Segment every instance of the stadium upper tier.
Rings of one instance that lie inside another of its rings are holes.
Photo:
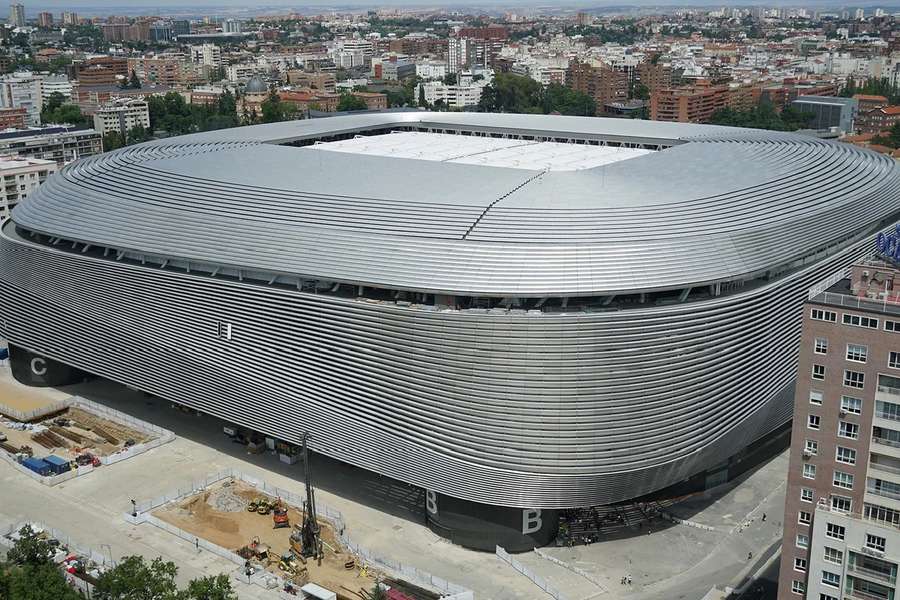
[[[742,282],[798,268],[838,244],[860,237],[898,210],[900,179],[894,160],[848,145],[790,134],[694,125],[593,118],[453,113],[399,112],[289,122],[209,132],[145,144],[79,161],[54,177],[14,211],[13,220],[25,230],[140,255],[360,286],[453,295],[528,298],[635,294]],[[562,142],[588,144],[579,152]],[[378,132],[384,138],[351,139]],[[441,134],[462,134],[456,142]]]

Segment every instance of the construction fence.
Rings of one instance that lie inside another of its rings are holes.
[[[14,542],[7,537],[21,530],[23,526],[30,525],[34,530],[46,532],[49,537],[58,540],[62,546],[66,547],[70,552],[89,559],[93,562],[104,567],[113,568],[118,564],[109,556],[88,547],[80,546],[63,531],[50,527],[41,522],[33,521],[24,521],[0,526],[0,545],[8,549],[13,547]]]
[[[73,396],[59,402],[57,410],[61,410],[68,407],[77,407],[101,417],[139,431],[151,434],[155,437],[146,443],[137,444],[113,454],[99,458],[102,465],[111,465],[133,457],[169,442],[175,438],[175,434],[168,430],[113,409],[78,396]],[[43,485],[54,486],[77,477],[91,473],[94,469],[92,465],[79,466],[64,473],[52,476],[42,476],[28,469],[19,463],[15,457],[0,450],[0,458],[11,465],[17,470]],[[48,414],[55,411],[49,411],[42,414]]]
[[[549,595],[557,600],[566,600],[566,597],[554,586],[549,583],[546,579],[532,571],[525,565],[511,555],[502,547],[496,546],[495,552],[497,557],[530,580],[537,586]]]
[[[134,508],[139,517],[133,518],[128,514],[128,520],[135,523],[148,522],[200,548],[211,552],[238,565],[244,565],[244,559],[227,549],[220,547],[153,516],[150,512],[168,503],[175,502],[198,493],[220,481],[232,478],[245,482],[265,494],[276,497],[301,510],[306,497],[270,484],[263,480],[234,469],[226,469],[191,481],[166,494],[136,503]],[[348,535],[342,513],[317,501],[317,511],[320,517],[329,522],[343,545],[360,560],[409,582],[439,592],[448,600],[474,600],[474,593],[470,590],[414,567],[377,554],[355,543]],[[271,588],[273,580],[277,581],[277,587],[283,587],[281,578],[274,574],[266,574],[262,579],[248,578],[241,573],[240,579]],[[287,594],[284,598],[297,598]]]

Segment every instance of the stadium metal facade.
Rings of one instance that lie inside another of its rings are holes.
[[[0,232],[0,332],[11,344],[17,377],[35,385],[69,380],[72,367],[118,381],[294,443],[309,430],[314,451],[423,488],[431,525],[464,544],[526,547],[556,534],[555,509],[626,501],[715,469],[790,420],[802,305],[810,286],[871,252],[873,233],[894,225],[900,211],[900,176],[893,160],[855,147],[789,134],[671,123],[570,117],[408,112],[359,115],[225,130],[148,143],[79,161],[55,176],[15,210]]]

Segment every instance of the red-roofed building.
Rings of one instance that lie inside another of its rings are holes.
[[[900,106],[892,105],[889,105],[870,110],[866,112],[860,111],[856,121],[856,127],[859,133],[876,133],[890,130],[900,119]]]
[[[858,101],[858,113],[860,114],[889,105],[889,100],[885,96],[877,95],[856,94],[852,97]]]

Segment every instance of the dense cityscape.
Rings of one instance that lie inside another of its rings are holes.
[[[590,600],[896,600],[900,595],[900,189],[900,9],[890,5],[563,6],[159,7],[76,7],[13,2],[0,30],[0,600],[213,600],[305,598],[319,600]]]

